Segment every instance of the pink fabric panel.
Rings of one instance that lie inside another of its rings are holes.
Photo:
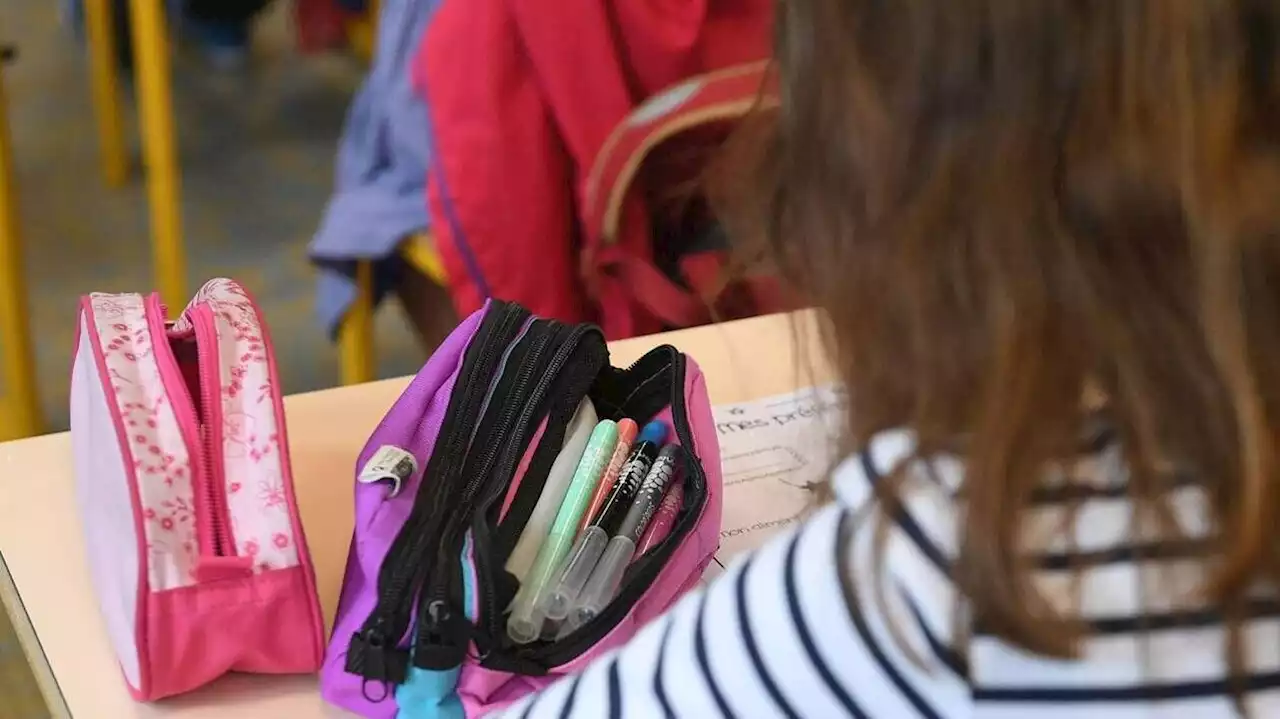
[[[148,599],[148,618],[151,640],[149,649],[151,666],[164,668],[163,675],[156,673],[151,698],[160,698],[192,690],[229,671],[278,674],[309,673],[318,669],[311,604],[311,580],[301,566],[153,594]]]
[[[527,471],[534,454],[538,448],[547,426],[547,419],[543,418],[531,439],[521,460],[518,465],[500,511],[499,522],[504,518],[518,491],[520,485]]]

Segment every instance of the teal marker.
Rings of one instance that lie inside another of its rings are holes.
[[[544,605],[560,569],[575,540],[581,519],[614,452],[619,433],[617,424],[611,420],[603,420],[595,427],[589,439],[546,540],[542,543],[533,565],[514,599],[507,627],[510,638],[521,645],[539,639],[546,618]]]

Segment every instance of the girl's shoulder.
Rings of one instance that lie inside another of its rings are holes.
[[[926,504],[950,507],[963,484],[964,464],[956,457],[949,455],[917,456],[915,435],[907,430],[894,430],[877,434],[862,451],[843,460],[832,473],[831,486],[835,501],[847,509],[865,512],[874,504],[877,487],[893,481],[896,494],[903,502],[905,511],[910,512],[911,505]]]

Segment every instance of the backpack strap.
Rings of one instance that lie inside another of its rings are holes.
[[[711,319],[710,298],[687,291],[674,282],[649,261],[624,251],[618,251],[616,260],[602,262],[611,276],[627,291],[627,295],[637,301],[652,315],[670,326],[679,327],[690,327],[708,323]]]
[[[768,61],[759,61],[700,75],[665,90],[643,103],[616,127],[599,152],[586,182],[583,220],[590,236],[584,250],[583,267],[588,287],[596,284],[595,272],[614,279],[627,289],[627,294],[658,319],[671,326],[690,326],[708,323],[715,288],[704,271],[689,279],[693,293],[671,280],[651,262],[624,249],[619,242],[623,203],[648,155],[657,147],[679,133],[711,123],[736,121],[755,109],[774,107],[778,101]]]
[[[593,235],[608,244],[617,239],[623,200],[643,162],[651,150],[682,131],[713,122],[738,120],[753,109],[776,107],[778,100],[766,60],[720,70],[694,77],[654,95],[638,107],[614,129],[596,157],[586,184],[585,218],[587,227]]]

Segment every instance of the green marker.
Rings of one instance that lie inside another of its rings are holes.
[[[545,619],[544,595],[551,591],[554,579],[574,542],[581,519],[613,454],[618,438],[618,426],[613,420],[603,420],[594,429],[589,439],[546,540],[542,543],[533,565],[514,599],[507,627],[512,640],[521,644],[533,642],[540,637]]]

